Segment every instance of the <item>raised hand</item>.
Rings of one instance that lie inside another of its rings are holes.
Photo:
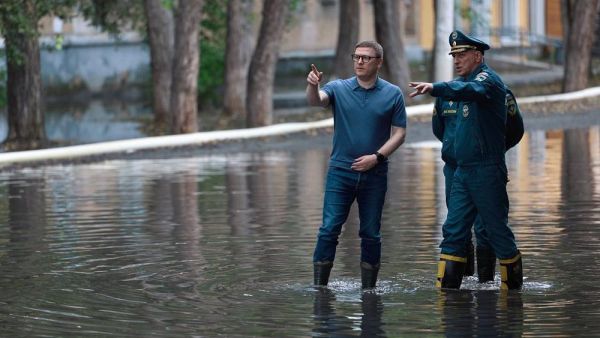
[[[318,85],[320,81],[321,81],[323,76],[323,72],[319,72],[317,68],[314,64],[311,64],[311,73],[310,71],[307,77],[307,82],[312,85]]]

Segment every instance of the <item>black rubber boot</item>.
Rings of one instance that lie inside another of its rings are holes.
[[[512,258],[508,259],[500,259],[501,283],[501,289],[506,290],[520,290],[522,286],[523,282],[523,277],[522,264],[521,253],[518,251],[516,256]]]
[[[459,289],[463,279],[464,271],[466,266],[467,258],[463,257],[453,256],[445,254],[440,254],[440,259],[438,266],[437,278],[436,287],[440,288]]]
[[[483,283],[494,280],[495,269],[496,259],[494,251],[490,248],[478,247],[476,248],[477,258],[477,269],[478,279],[479,283]]]
[[[367,289],[374,288],[376,284],[377,280],[378,272],[381,264],[373,265],[366,262],[361,262],[360,267],[361,265],[361,275],[362,289]]]
[[[319,261],[313,263],[314,267],[314,285],[319,286],[327,286],[330,274],[334,262],[328,261],[323,262]]]
[[[467,260],[465,268],[464,276],[473,276],[475,271],[475,250],[472,242],[470,240],[467,245]]]

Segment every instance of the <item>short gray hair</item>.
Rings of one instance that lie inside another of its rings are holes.
[[[360,47],[367,48],[371,48],[375,51],[376,57],[378,57],[382,58],[383,56],[383,48],[378,42],[374,41],[361,41],[355,45],[355,50]]]

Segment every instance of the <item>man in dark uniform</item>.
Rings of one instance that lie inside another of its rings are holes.
[[[443,143],[442,148],[442,158],[445,164],[443,170],[445,181],[445,185],[446,207],[448,205],[452,182],[453,177],[456,170],[456,159],[454,153],[454,142],[456,123],[457,103],[451,100],[447,101],[440,97],[436,97],[432,118],[432,129],[435,136]],[[474,224],[474,230],[476,237],[477,246],[475,250],[470,235],[467,241],[467,263],[464,274],[466,276],[472,276],[474,272],[475,251],[477,252],[477,269],[478,279],[480,283],[494,280],[495,263],[496,259],[495,254],[490,244],[481,221],[480,217],[477,217]],[[518,144],[524,133],[524,127],[523,120],[514,95],[511,90],[507,88],[506,101],[507,118],[506,129],[506,140],[505,144],[507,150]],[[460,77],[455,80],[461,80]]]
[[[484,51],[490,48],[485,42],[466,35],[459,31],[454,31],[449,38],[456,73],[461,78],[452,81],[432,83],[412,82],[408,85],[416,89],[410,97],[429,93],[433,96],[457,102],[457,115],[454,143],[454,151],[457,167],[452,180],[452,188],[450,193],[448,215],[443,227],[443,237],[436,286],[443,288],[460,288],[467,260],[466,244],[470,237],[470,231],[476,217],[480,217],[491,247],[500,261],[501,271],[502,289],[521,289],[523,280],[521,255],[517,247],[513,233],[508,225],[508,213],[509,203],[506,188],[508,178],[505,159],[506,122],[507,118],[506,99],[506,87],[498,75],[484,63]]]

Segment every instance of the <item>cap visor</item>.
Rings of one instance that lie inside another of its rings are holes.
[[[467,48],[456,48],[452,49],[449,53],[449,55],[454,55],[452,54],[463,52],[470,49]]]

